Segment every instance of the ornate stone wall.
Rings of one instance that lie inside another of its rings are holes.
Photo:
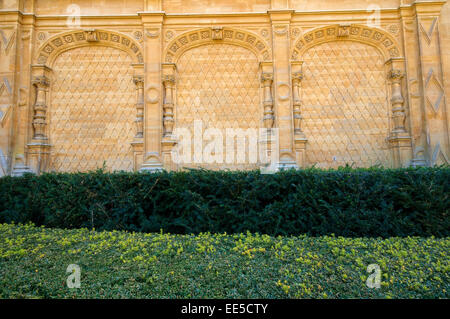
[[[202,121],[203,129],[259,129],[257,146],[277,152],[276,167],[303,167],[313,165],[332,168],[341,165],[368,166],[376,164],[392,167],[448,164],[450,156],[448,98],[450,91],[450,7],[445,0],[380,0],[376,1],[336,0],[311,1],[307,0],[124,0],[96,1],[0,0],[0,175],[19,175],[29,171],[85,171],[106,165],[109,170],[153,170],[192,167],[247,169],[262,166],[260,159],[254,163],[177,163],[172,154],[181,144],[177,129],[185,127],[193,133],[193,121]],[[191,146],[190,157],[195,157],[195,145]]]
[[[386,139],[389,134],[389,107],[383,56],[373,47],[363,43],[348,41],[334,41],[317,45],[307,50],[303,56],[303,68],[304,74],[302,90],[303,110],[303,131],[308,138],[307,165],[315,165],[319,167],[334,167],[343,166],[347,164],[361,167],[377,165],[390,166],[389,146]]]
[[[58,56],[53,65],[52,91],[49,108],[49,141],[52,146],[50,161],[50,171],[83,171],[94,170],[104,165],[112,170],[124,170],[129,171],[133,169],[133,154],[131,144],[135,135],[135,88],[132,80],[133,76],[132,59],[127,53],[114,48],[101,46],[86,46],[67,51]]]

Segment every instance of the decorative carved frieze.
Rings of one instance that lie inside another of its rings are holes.
[[[348,24],[341,24],[343,25],[339,25],[338,32],[337,36],[340,38],[350,37],[350,25]]]
[[[90,30],[85,30],[86,38],[87,41],[90,42],[97,42],[99,41],[97,31],[94,29],[88,29]]]
[[[252,49],[253,52],[258,56],[260,61],[268,61],[271,57],[271,51],[270,47],[262,37],[244,30],[237,30],[225,27],[212,27],[212,28],[197,30],[180,34],[177,38],[173,39],[166,47],[164,55],[164,61],[167,63],[174,63],[180,55],[188,49],[199,45],[203,43],[214,41],[221,41],[233,43],[237,45],[244,46]]]
[[[315,29],[304,34],[296,41],[291,55],[293,60],[301,58],[306,50],[322,42],[332,41],[346,39],[370,44],[376,46],[382,51],[385,59],[400,57],[401,53],[399,47],[394,37],[386,31],[379,29],[369,27],[365,25],[347,24],[342,24],[340,25],[332,25]]]
[[[223,40],[224,33],[223,31],[223,27],[213,27],[212,30],[212,39],[215,40]]]
[[[73,31],[54,36],[47,40],[40,48],[36,56],[35,63],[42,65],[51,65],[53,60],[62,52],[68,49],[86,45],[86,42],[93,43],[100,43],[127,51],[133,58],[135,63],[143,63],[144,58],[139,44],[127,36],[116,32],[93,29],[89,29],[85,30],[81,30]]]

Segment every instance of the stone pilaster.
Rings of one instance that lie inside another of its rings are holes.
[[[435,165],[450,164],[449,120],[444,85],[444,78],[441,52],[440,25],[440,16],[442,7],[446,1],[416,1],[413,5],[413,16],[416,22],[412,26],[416,28],[414,31],[418,44],[418,55],[415,67],[419,66],[417,80],[417,93],[419,97],[421,110],[421,120],[415,122],[416,126],[420,126],[420,135],[415,146],[413,165],[420,165],[426,164],[431,166]]]
[[[163,169],[163,164],[161,155],[163,126],[162,125],[162,100],[163,96],[161,84],[161,74],[162,30],[163,19],[165,15],[164,12],[157,12],[162,9],[160,1],[146,0],[146,9],[154,12],[148,12],[140,13],[144,27],[145,81],[144,93],[145,97],[144,120],[144,156],[141,171],[158,171]]]
[[[279,131],[279,143],[280,151],[279,168],[296,168],[297,166],[293,140],[294,132],[292,105],[292,99],[291,92],[292,92],[290,68],[290,22],[294,10],[282,9],[271,9],[269,15],[271,20],[273,37],[273,50],[274,80],[275,110],[276,126]],[[279,5],[285,5],[282,0]]]

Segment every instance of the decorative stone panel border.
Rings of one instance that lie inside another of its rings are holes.
[[[82,30],[72,31],[55,36],[46,41],[39,49],[35,59],[35,64],[51,66],[58,55],[70,49],[90,45],[100,45],[114,47],[124,51],[128,52],[133,59],[133,63],[143,63],[143,55],[140,46],[133,40],[129,37],[116,32],[92,29],[87,30]]]
[[[184,33],[180,35],[169,43],[167,47],[164,51],[164,62],[169,63],[176,63],[177,59],[185,52],[191,48],[208,43],[213,43],[217,41],[223,42],[245,47],[249,49],[256,54],[260,62],[271,61],[272,57],[272,53],[269,45],[261,38],[257,35],[244,30],[240,30],[224,27],[215,27],[211,28],[201,29]]]
[[[334,25],[318,28],[308,32],[299,39],[295,44],[291,57],[292,60],[300,60],[304,53],[310,48],[319,44],[332,41],[347,40],[362,42],[373,46],[380,50],[386,60],[393,58],[401,57],[402,55],[396,40],[385,31],[364,25],[348,24],[342,24],[340,25]]]

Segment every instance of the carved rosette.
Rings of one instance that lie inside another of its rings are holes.
[[[401,86],[402,82],[402,78],[404,77],[404,73],[398,69],[394,69],[389,72],[388,77],[391,82],[392,90],[392,96],[391,101],[393,117],[394,127],[393,133],[405,133],[406,131],[405,122],[406,124],[406,115],[404,107],[404,99],[402,95],[402,90]]]
[[[45,140],[47,139],[45,131],[46,131],[46,124],[47,102],[47,94],[50,83],[49,79],[45,76],[38,76],[33,79],[32,83],[36,90],[36,101],[33,108],[34,112],[33,120],[32,124],[34,129],[33,139],[40,140]]]
[[[274,104],[272,94],[273,77],[273,73],[271,73],[263,72],[261,78],[262,83],[264,90],[264,103],[263,101],[264,109],[264,117],[263,119],[265,128],[268,129],[272,129],[274,124],[275,119],[274,115],[273,106]]]
[[[164,132],[164,136],[168,137],[172,135],[173,130],[174,126],[174,101],[173,96],[175,84],[175,75],[163,75],[162,81],[164,86],[165,94],[163,108],[163,118]]]
[[[133,80],[136,86],[137,97],[136,98],[136,121],[135,119],[136,127],[136,132],[137,130],[136,137],[137,139],[143,138],[143,132],[144,110],[144,77],[141,75],[137,76],[134,76]]]
[[[292,74],[293,92],[293,107],[294,127],[294,131],[296,135],[302,135],[301,122],[302,118],[301,113],[301,107],[302,105],[300,97],[300,85],[303,78],[303,73],[301,72],[296,72]]]

